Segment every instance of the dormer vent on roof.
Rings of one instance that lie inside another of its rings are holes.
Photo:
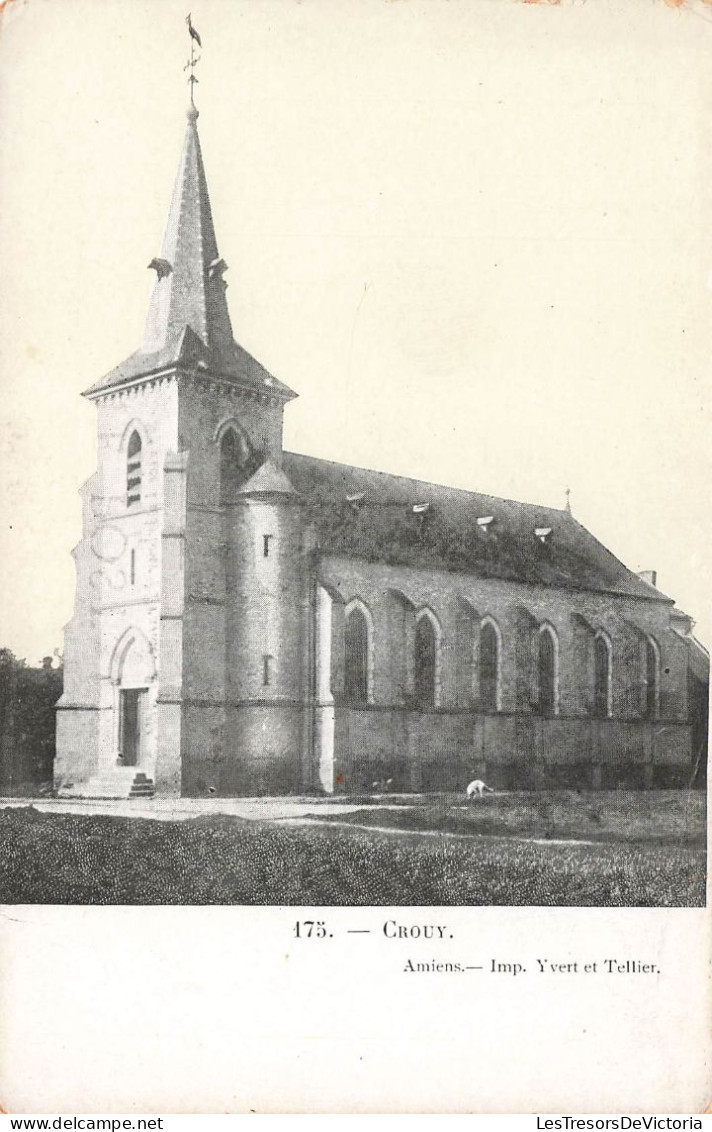
[[[359,512],[361,506],[365,500],[365,493],[362,492],[351,494],[346,496],[346,502],[355,513]]]
[[[430,527],[431,511],[431,504],[428,502],[410,504],[410,510],[417,521],[418,538],[423,538],[426,530]]]
[[[546,544],[550,537],[552,533],[552,527],[537,527],[534,532],[536,537],[544,544]]]
[[[487,516],[481,516],[477,518],[477,524],[481,531],[486,534],[494,521],[494,515],[489,515]]]
[[[654,587],[657,587],[657,570],[643,570],[638,572],[638,577],[643,581]]]

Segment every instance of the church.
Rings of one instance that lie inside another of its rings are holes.
[[[499,789],[648,789],[702,784],[705,771],[709,656],[692,634],[693,621],[656,587],[655,573],[633,574],[565,509],[541,507],[326,461],[282,450],[283,412],[296,394],[234,341],[197,127],[198,112],[191,104],[162,250],[149,266],[157,273],[140,348],[84,393],[98,409],[98,468],[82,489],[83,529],[74,553],[77,581],[74,614],[65,631],[65,686],[58,708],[55,783],[58,794],[100,797],[267,795],[373,791],[460,791],[475,777]]]

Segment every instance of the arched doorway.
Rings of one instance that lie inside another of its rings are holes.
[[[155,668],[151,646],[144,634],[139,629],[127,631],[120,641],[115,654],[114,679],[118,694],[117,747],[117,761],[119,765],[141,767],[145,761],[148,714],[149,689],[155,678]]]

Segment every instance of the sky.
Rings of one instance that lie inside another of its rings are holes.
[[[559,508],[569,487],[574,515],[633,570],[657,569],[659,587],[695,618],[697,636],[711,644],[709,498],[711,224],[712,11],[695,0],[675,11],[661,0],[603,0],[534,5],[505,0],[194,0],[191,17],[203,40],[196,90],[201,138],[235,337],[299,397],[286,411],[285,446],[292,450]],[[3,248],[1,374],[0,643],[32,662],[60,647],[75,595],[71,549],[82,537],[78,489],[96,467],[95,408],[79,394],[140,345],[153,275],[145,266],[158,255],[185,126],[186,5],[162,0],[14,0],[2,10],[0,33],[0,238]]]

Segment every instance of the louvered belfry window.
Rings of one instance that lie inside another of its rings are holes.
[[[345,692],[347,700],[352,703],[363,704],[368,703],[368,626],[366,617],[360,608],[356,607],[348,612],[345,625]]]
[[[141,502],[141,488],[142,482],[141,467],[142,445],[141,439],[137,431],[134,431],[129,440],[127,455],[127,506],[131,507]]]

